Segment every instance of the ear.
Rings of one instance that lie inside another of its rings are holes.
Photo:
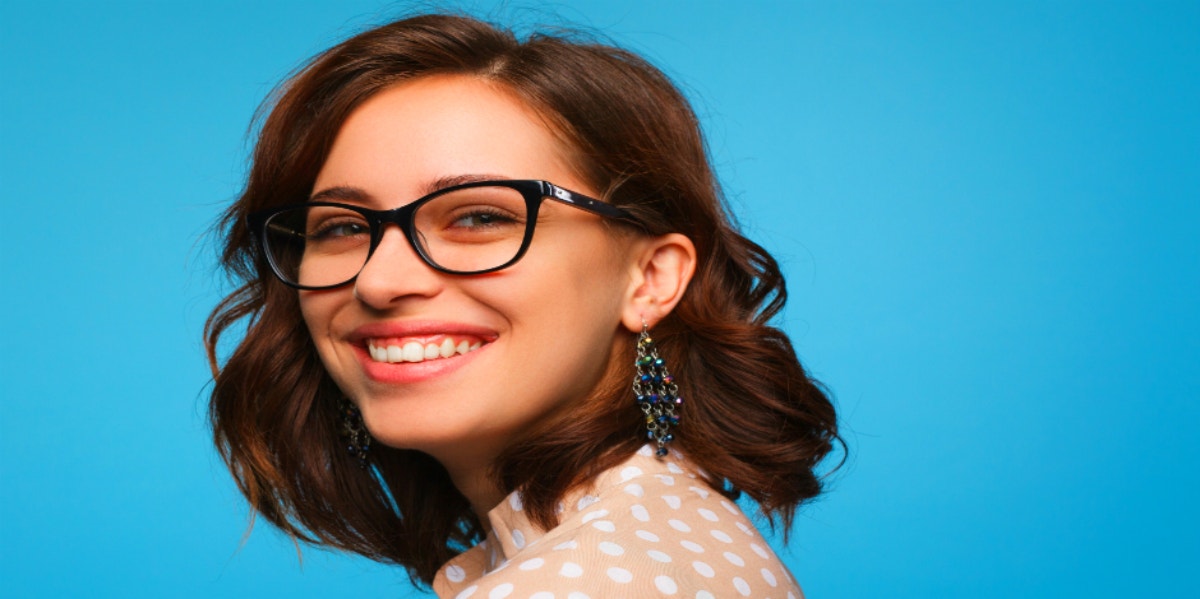
[[[670,313],[681,299],[689,284],[696,268],[696,250],[691,240],[682,234],[673,233],[644,239],[634,244],[635,260],[626,302],[622,315],[622,324],[632,332],[640,332],[644,322],[652,327]]]

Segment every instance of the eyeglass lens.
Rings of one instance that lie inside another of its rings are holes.
[[[527,204],[521,192],[512,188],[483,186],[455,190],[437,196],[420,205],[413,214],[414,240],[431,262],[443,269],[460,273],[480,272],[499,267],[513,260],[521,249],[527,226]],[[288,282],[306,287],[323,287],[340,285],[353,279],[367,262],[371,249],[371,229],[368,220],[356,211],[334,206],[302,206],[275,214],[266,222],[263,245],[278,273]]]

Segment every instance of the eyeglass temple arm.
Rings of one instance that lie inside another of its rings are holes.
[[[266,228],[276,232],[282,233],[289,236],[295,237],[306,238],[304,234],[287,227],[285,227],[277,223],[269,222],[271,223],[267,223]]]
[[[581,194],[572,192],[547,182],[542,182],[543,188],[542,192],[544,196],[553,198],[557,200],[597,214],[608,217],[633,221],[632,215],[626,211],[610,204]]]
[[[257,214],[252,214],[246,217],[246,222],[251,235],[256,241],[261,241],[259,238],[267,233],[267,230],[293,237],[305,238],[304,234],[283,226],[277,223],[266,221]]]

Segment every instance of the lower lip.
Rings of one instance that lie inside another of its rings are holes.
[[[484,344],[482,347],[465,354],[460,354],[447,358],[433,359],[420,362],[401,362],[397,363],[379,362],[372,359],[366,347],[355,345],[353,347],[367,377],[374,382],[389,384],[407,384],[423,382],[445,376],[468,364],[481,352],[486,350],[490,344]]]

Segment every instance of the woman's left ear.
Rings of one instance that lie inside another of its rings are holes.
[[[640,332],[644,323],[653,326],[672,311],[681,299],[689,284],[696,268],[696,250],[691,240],[682,234],[673,233],[644,239],[634,244],[635,250],[633,270],[626,302],[621,321],[628,330],[635,332]]]

